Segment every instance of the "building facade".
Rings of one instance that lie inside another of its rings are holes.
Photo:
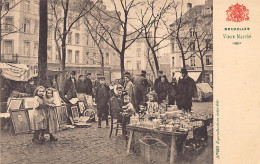
[[[141,71],[143,70],[147,72],[147,78],[153,81],[154,80],[154,76],[152,72],[151,68],[148,62],[148,51],[149,49],[145,39],[143,38],[138,38],[127,50],[126,49],[124,62],[125,66],[125,70],[131,73],[133,76],[140,75]],[[151,61],[152,65],[154,63],[152,59]]]
[[[11,0],[6,2],[9,4],[3,5],[3,10],[7,10],[11,8],[9,12],[4,17],[2,20],[3,27],[2,36],[3,36],[1,44],[1,58],[2,62],[9,62],[23,64],[27,65],[30,69],[29,76],[35,76],[38,72],[38,58],[39,36],[39,0],[25,0],[18,4],[13,9],[11,5],[15,5],[16,0]],[[66,41],[66,71],[75,71],[79,74],[85,74],[89,72],[95,75],[101,72],[101,59],[98,47],[97,46],[91,36],[84,22],[84,16],[76,22],[67,36]],[[49,4],[48,9],[48,46],[47,50],[48,60],[48,70],[59,71],[60,69],[58,49],[54,39],[54,27],[55,21],[52,9]],[[104,55],[105,75],[110,80],[112,71],[119,71],[120,66],[120,62],[113,62],[119,60],[119,57],[113,49],[104,44],[102,50]],[[58,10],[57,15],[62,15],[62,10]],[[6,34],[17,30],[17,32],[4,36]],[[115,25],[115,22],[108,22],[111,24]],[[74,11],[70,11],[70,15],[74,13]]]
[[[179,33],[180,38],[183,49],[185,53],[185,64],[190,76],[196,81],[200,82],[202,79],[201,73],[202,71],[202,65],[204,65],[205,78],[204,81],[211,84],[213,83],[213,0],[206,0],[205,4],[192,7],[192,3],[188,3],[187,6],[188,11],[184,14],[182,18],[182,22],[185,22],[181,26]],[[180,76],[180,71],[183,66],[183,61],[181,51],[177,41],[177,37],[173,36],[172,41],[172,50],[173,54],[170,59],[171,63],[171,72],[175,72],[176,76]],[[172,31],[176,29],[176,21],[171,25]],[[199,44],[200,50],[198,47]]]

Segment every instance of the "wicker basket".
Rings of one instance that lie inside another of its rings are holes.
[[[146,137],[142,139],[139,139],[140,144],[141,154],[145,159],[147,161],[155,161],[162,162],[167,161],[168,147],[169,146],[160,140],[155,138],[150,137]]]

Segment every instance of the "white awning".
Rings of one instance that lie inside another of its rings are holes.
[[[113,81],[117,79],[121,79],[121,72],[111,72],[111,81]]]
[[[28,79],[28,73],[29,69],[26,65],[22,64],[3,63],[0,63],[0,67],[2,70],[2,71],[1,75],[6,78],[11,80],[18,81],[27,81]]]

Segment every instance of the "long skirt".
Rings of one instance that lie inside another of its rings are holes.
[[[58,131],[59,126],[56,111],[55,113],[55,108],[51,107],[47,107],[46,109],[47,123],[47,133],[54,133]]]
[[[46,116],[45,109],[33,109],[33,116],[31,122],[32,130],[38,130],[47,129],[47,120]]]

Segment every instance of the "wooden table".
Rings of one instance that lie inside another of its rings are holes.
[[[134,136],[134,132],[147,133],[152,133],[156,134],[165,135],[171,136],[171,140],[170,155],[170,163],[173,164],[176,158],[177,153],[176,148],[176,136],[179,135],[187,134],[187,132],[172,132],[162,131],[155,129],[151,129],[140,127],[135,126],[131,125],[127,125],[127,128],[130,132],[129,138],[127,146],[127,154],[131,153],[130,152],[131,143]]]

